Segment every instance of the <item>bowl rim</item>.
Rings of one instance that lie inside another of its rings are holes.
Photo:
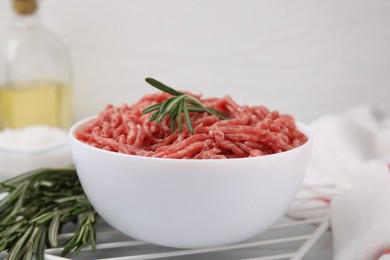
[[[84,147],[97,151],[104,153],[107,153],[111,155],[121,156],[130,158],[150,160],[164,161],[168,161],[195,162],[217,162],[226,161],[249,160],[264,160],[268,158],[274,157],[278,157],[300,150],[304,149],[312,144],[313,140],[313,134],[309,127],[299,121],[295,120],[295,122],[298,128],[308,139],[305,143],[299,146],[289,150],[277,153],[259,156],[238,158],[220,159],[193,159],[195,158],[187,159],[169,158],[151,157],[136,155],[127,154],[110,151],[95,147],[83,142],[76,138],[74,134],[77,130],[88,122],[97,117],[99,115],[94,115],[82,119],[74,123],[69,130],[68,133],[71,143],[76,142]],[[73,152],[73,145],[71,145],[72,154]]]

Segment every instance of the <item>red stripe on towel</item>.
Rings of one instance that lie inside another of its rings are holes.
[[[330,204],[331,203],[331,199],[326,197],[318,197],[314,199],[317,200],[318,200],[323,202],[327,204]]]

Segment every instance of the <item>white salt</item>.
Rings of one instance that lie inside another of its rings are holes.
[[[68,140],[67,133],[63,130],[58,128],[50,127],[42,125],[38,125],[34,126],[30,126],[22,128],[14,129],[8,128],[0,132],[0,150],[16,152],[36,153],[43,152],[60,147],[66,145]]]
[[[35,126],[29,126],[24,128],[14,129],[5,129],[0,132],[0,181],[10,178],[30,170],[46,167],[63,167],[71,165],[73,162],[68,141],[68,137],[67,132],[61,129],[40,125]]]

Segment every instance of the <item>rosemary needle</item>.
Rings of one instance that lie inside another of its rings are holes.
[[[44,259],[44,250],[48,247],[58,247],[58,235],[61,231],[62,226],[68,223],[77,223],[77,227],[72,237],[68,240],[64,242],[62,256],[71,251],[78,252],[87,244],[91,244],[92,248],[96,248],[95,239],[95,226],[97,214],[86,198],[78,178],[74,166],[69,168],[53,169],[41,169],[25,173],[1,183],[0,184],[0,194],[8,194],[0,200],[0,252],[8,252],[6,259],[11,260],[28,259]]]
[[[154,87],[162,91],[174,96],[170,98],[161,103],[155,104],[143,110],[141,114],[145,114],[153,112],[150,121],[154,121],[157,123],[161,122],[166,116],[170,116],[171,120],[171,132],[174,132],[176,124],[179,132],[183,131],[182,130],[182,114],[184,114],[184,119],[188,129],[191,134],[195,134],[191,122],[189,112],[206,112],[217,116],[221,119],[227,119],[227,117],[218,111],[212,108],[208,107],[203,104],[199,100],[194,97],[178,91],[152,78],[146,78],[145,81]]]

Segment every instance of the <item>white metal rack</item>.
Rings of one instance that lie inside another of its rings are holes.
[[[178,249],[165,247],[149,244],[145,242],[134,240],[113,229],[103,222],[98,223],[97,228],[97,250],[92,252],[91,247],[86,247],[77,256],[60,257],[61,248],[47,249],[45,253],[45,259],[50,260],[89,259],[122,260],[139,259],[137,260],[156,259],[165,259],[188,260],[202,259],[225,260],[234,259],[257,260],[289,259],[296,260],[309,258],[308,254],[326,233],[328,240],[331,240],[331,235],[329,230],[330,224],[329,216],[327,212],[328,208],[327,203],[311,205],[302,207],[306,201],[315,201],[318,199],[328,198],[338,193],[338,191],[332,187],[304,187],[305,193],[305,197],[297,198],[287,215],[280,220],[267,230],[254,238],[244,242],[232,245],[208,248],[196,249]],[[309,210],[311,217],[300,219],[290,217]],[[331,258],[331,249],[327,248],[327,254],[320,256],[315,253],[317,259],[326,260]],[[61,235],[60,239],[65,239],[71,235],[71,233]]]

